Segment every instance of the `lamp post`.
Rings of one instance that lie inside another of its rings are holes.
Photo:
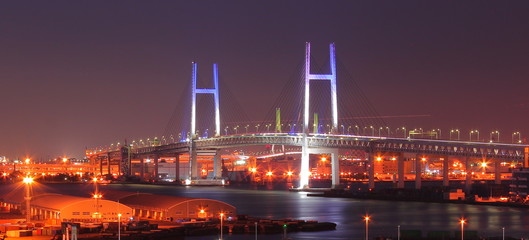
[[[118,240],[122,239],[120,238],[120,234],[121,230],[120,232],[121,226],[121,218],[122,214],[120,213],[118,213]]]
[[[521,133],[519,132],[516,132],[512,133],[512,143],[520,143],[519,144],[522,142],[521,139]],[[515,141],[515,135],[518,135],[518,141],[516,142]]]
[[[458,133],[457,134],[457,139],[455,140],[460,140],[460,130],[458,129],[451,129],[450,131],[450,135],[449,140],[452,140],[452,134]]]
[[[472,141],[472,135],[476,134],[475,135],[477,136],[476,141],[479,141],[479,131],[477,130],[472,130],[471,132],[470,130],[469,137],[469,141]]]
[[[350,132],[351,126],[348,126],[347,130],[347,134],[350,135]]]
[[[31,209],[30,202],[31,198],[30,191],[31,184],[33,183],[33,178],[32,178],[28,176],[23,179],[23,181],[25,184],[25,198],[24,198],[26,202],[26,223],[29,223],[31,220]]]
[[[490,143],[494,142],[493,137],[494,134],[496,134],[497,138],[496,137],[496,142],[499,142],[500,140],[500,135],[499,131],[495,130],[497,131],[492,131],[490,134]]]
[[[400,232],[401,234],[400,229],[400,225],[398,225],[398,239],[396,240],[400,240]]]
[[[220,213],[220,240],[223,240],[223,223],[224,213]]]
[[[505,240],[505,227],[502,227],[502,240]]]
[[[369,238],[369,233],[368,229],[370,218],[369,216],[365,216],[364,218],[365,224],[365,240],[368,240]]]
[[[432,131],[436,133],[437,137],[437,139],[443,138],[442,137],[442,133],[441,129],[433,129]]]
[[[357,125],[355,125],[356,131],[356,135],[360,135],[359,128],[359,126]]]
[[[406,128],[404,127],[400,127],[402,128],[396,128],[395,132],[396,136],[399,129],[402,129],[403,133],[403,138],[406,138],[407,136],[406,132]]]
[[[345,129],[344,125],[341,125],[342,131],[342,135],[345,135]]]
[[[461,240],[464,240],[464,225],[466,222],[466,220],[464,219],[460,219],[461,229]]]
[[[259,128],[260,124],[258,124],[254,127],[256,128],[256,133],[260,132],[259,131]]]
[[[255,222],[255,240],[257,240],[258,230],[258,224],[259,223]]]

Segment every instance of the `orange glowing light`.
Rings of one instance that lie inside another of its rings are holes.
[[[326,157],[322,157],[321,160],[323,162],[327,161],[327,158]]]
[[[257,172],[257,169],[255,168],[250,168],[250,171],[253,173]]]
[[[272,176],[273,174],[274,173],[270,171],[265,174],[268,176]]]
[[[487,162],[482,162],[481,165],[481,167],[485,168],[486,166],[487,168]]]
[[[64,158],[61,160],[65,163],[69,160],[66,158]]]
[[[25,177],[23,180],[24,183],[29,184],[33,183],[33,178],[29,177]]]
[[[376,159],[377,161],[381,161],[383,159],[381,157],[377,157]]]
[[[26,164],[29,164],[31,160],[30,158],[26,158],[25,161]]]
[[[288,176],[292,176],[293,174],[293,172],[292,171],[288,171],[287,174]]]

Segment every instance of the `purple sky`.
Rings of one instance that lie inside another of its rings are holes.
[[[520,131],[528,137],[529,97],[529,1],[252,1],[10,1],[2,3],[0,9],[0,81],[1,85],[0,156],[44,158],[62,156],[82,157],[85,147],[99,146],[126,139],[145,138],[163,134],[184,87],[190,82],[191,62],[195,60],[209,77],[211,64],[218,61],[222,79],[235,95],[247,115],[254,120],[270,109],[287,79],[297,72],[297,66],[304,60],[304,42],[311,41],[317,57],[324,63],[328,43],[335,42],[339,59],[355,79],[380,115],[429,115],[429,117],[387,120],[396,126],[406,123],[407,127],[459,128],[464,129],[478,128],[484,136],[496,129],[500,130],[505,141],[510,141],[512,131]]]

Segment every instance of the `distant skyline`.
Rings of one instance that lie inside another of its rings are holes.
[[[5,1],[0,8],[0,80],[2,92],[0,127],[0,156],[43,159],[57,157],[83,157],[85,148],[107,145],[113,142],[158,136],[163,134],[191,76],[191,62],[198,61],[202,75],[209,77],[212,63],[219,63],[220,78],[241,105],[241,110],[252,120],[258,120],[271,109],[286,81],[297,72],[304,55],[304,42],[312,42],[316,58],[325,63],[328,43],[336,43],[337,56],[381,116],[417,116],[387,120],[389,125],[405,127],[479,129],[485,137],[491,130],[500,130],[504,141],[509,141],[513,131],[521,131],[523,137],[529,137],[529,98],[527,94],[529,87],[529,1],[268,1],[264,2],[242,1],[65,1]]]

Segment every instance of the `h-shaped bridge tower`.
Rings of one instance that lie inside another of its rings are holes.
[[[195,142],[197,138],[196,129],[196,98],[197,94],[213,94],[214,99],[215,113],[215,137],[220,136],[220,109],[219,94],[218,73],[218,69],[217,64],[213,64],[213,74],[214,88],[210,89],[197,88],[197,63],[193,61],[192,78],[192,95],[191,118],[191,133],[189,149],[189,163],[190,165],[189,178],[193,179],[198,177],[198,173],[197,152]],[[219,152],[215,150],[214,163],[214,173],[215,177],[220,177],[221,169],[221,164]]]
[[[310,43],[306,42],[305,69],[304,110],[303,136],[302,153],[300,173],[300,180],[299,189],[308,188],[309,184],[310,171],[309,154],[329,153],[331,155],[332,173],[332,183],[333,187],[339,185],[339,172],[338,149],[322,148],[309,148],[307,136],[308,137],[309,132],[310,100],[310,82],[317,80],[330,81],[332,117],[332,127],[331,132],[335,132],[338,127],[337,93],[336,80],[336,67],[335,48],[334,43],[329,44],[330,58],[330,74],[315,74],[311,73],[310,62]]]

